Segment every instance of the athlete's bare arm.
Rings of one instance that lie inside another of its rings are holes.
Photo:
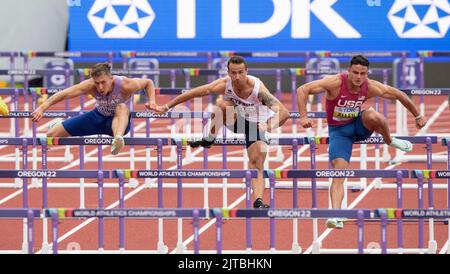
[[[391,86],[383,84],[377,81],[373,80],[369,80],[368,95],[367,97],[370,98],[377,96],[382,97],[387,99],[398,100],[416,119],[416,125],[419,129],[425,126],[426,122],[426,118],[421,116],[419,111],[413,101],[403,92]]]
[[[147,95],[148,101],[149,102],[144,105],[149,109],[153,109],[155,106],[156,108],[155,89],[153,80],[149,79],[135,78],[130,78],[124,77],[122,83],[122,92],[124,92],[126,97],[130,97],[133,93],[141,90],[145,90]]]
[[[162,106],[157,105],[155,109],[151,109],[156,112],[154,113],[161,114],[166,112],[170,109],[180,104],[196,97],[202,97],[207,95],[216,94],[224,94],[225,92],[227,78],[225,77],[216,80],[208,84],[197,87],[184,92],[173,99],[168,103],[166,105]]]
[[[275,97],[268,90],[262,82],[260,88],[258,95],[258,99],[265,105],[273,111],[274,111],[275,115],[267,121],[267,128],[266,130],[270,132],[275,129],[283,125],[290,116],[290,114],[287,108]]]
[[[39,121],[43,117],[43,113],[49,108],[53,105],[65,99],[69,99],[74,98],[80,96],[84,94],[89,94],[93,95],[93,91],[95,90],[95,85],[92,79],[87,79],[87,80],[60,91],[55,94],[42,103],[31,115],[33,121]]]
[[[307,99],[310,94],[317,94],[325,92],[328,99],[332,99],[336,97],[338,93],[341,84],[341,80],[339,75],[332,75],[319,80],[312,81],[301,86],[297,90],[297,105],[300,117],[300,124],[305,128],[312,127],[312,123],[310,119],[307,118],[307,111],[306,107],[307,103]]]

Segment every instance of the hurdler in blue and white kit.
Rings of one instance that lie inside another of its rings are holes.
[[[111,148],[111,154],[116,155],[124,145],[124,141],[123,136],[129,132],[131,115],[128,106],[131,97],[134,92],[144,89],[147,93],[148,99],[146,106],[149,110],[155,103],[155,89],[152,79],[130,78],[111,74],[111,66],[107,63],[100,63],[93,66],[90,73],[91,78],[57,93],[48,99],[43,103],[32,113],[33,121],[38,121],[43,117],[43,113],[51,106],[65,99],[69,99],[83,95],[91,95],[96,101],[96,107],[92,110],[81,115],[73,117],[59,123],[54,123],[47,133],[47,137],[89,136],[87,135],[103,134],[113,136],[114,138]]]

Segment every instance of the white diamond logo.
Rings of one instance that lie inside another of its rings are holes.
[[[388,17],[395,31],[400,38],[441,38],[445,37],[450,25],[450,5],[448,0],[396,0],[388,13]]]
[[[153,10],[147,0],[96,0],[89,11],[87,17],[99,37],[105,39],[139,39],[144,37],[148,31],[156,16]]]

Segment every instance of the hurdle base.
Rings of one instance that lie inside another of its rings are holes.
[[[161,242],[159,242],[157,248],[157,253],[160,254],[167,254],[168,252],[168,246]]]
[[[50,252],[49,253],[50,249],[50,245],[47,243],[43,243],[42,246],[41,250],[41,254],[49,254]]]
[[[23,186],[23,180],[20,178],[15,178],[14,181],[14,188],[22,188]]]
[[[315,241],[314,243],[313,241],[312,247],[311,254],[320,254],[322,250],[321,247],[321,242],[317,241]]]
[[[150,178],[145,178],[145,180],[144,184],[145,188],[153,188],[157,186],[155,182],[155,180],[153,180]]]
[[[427,254],[436,254],[437,252],[437,242],[434,240],[430,240],[428,246],[428,250]]]
[[[28,244],[27,242],[23,242],[22,245],[22,249],[21,253],[24,254],[28,254]]]
[[[138,180],[134,178],[130,178],[128,184],[129,187],[132,188],[136,188],[139,184]]]
[[[176,254],[184,254],[186,250],[186,246],[184,244],[180,243],[178,243],[176,249]]]
[[[37,188],[42,187],[42,178],[32,178],[30,188]]]
[[[388,254],[418,254],[425,250],[424,249],[412,248],[405,248],[401,249],[387,249],[386,252]],[[320,249],[320,254],[358,254],[358,249]],[[363,253],[366,254],[381,254],[382,250],[379,248],[374,248],[376,249],[371,248],[365,249],[363,249]]]
[[[298,243],[293,243],[292,245],[292,249],[291,249],[293,254],[300,254],[302,253],[302,249]]]

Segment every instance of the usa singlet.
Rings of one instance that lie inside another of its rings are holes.
[[[342,83],[340,89],[339,95],[335,99],[331,100],[326,100],[327,123],[331,126],[340,125],[344,125],[352,122],[360,115],[361,109],[361,105],[366,101],[368,90],[368,80],[364,81],[361,87],[359,92],[356,94],[349,91],[347,80],[348,80],[348,75],[345,73],[340,74]]]

